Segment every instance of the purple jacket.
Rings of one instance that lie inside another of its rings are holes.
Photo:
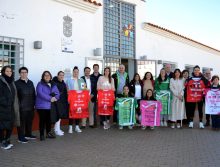
[[[37,84],[36,91],[37,95],[36,97],[36,101],[35,108],[38,109],[51,109],[51,100],[52,96],[49,94],[54,93],[55,93],[55,97],[58,101],[60,95],[59,91],[56,85],[52,82],[51,83],[51,87],[42,81],[41,81]]]

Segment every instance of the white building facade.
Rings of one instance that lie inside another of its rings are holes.
[[[11,65],[15,71],[17,77],[19,67],[24,66],[29,67],[29,76],[36,84],[40,79],[41,75],[44,70],[49,70],[55,76],[59,70],[64,70],[68,76],[74,66],[78,66],[80,70],[80,75],[83,75],[83,69],[86,65],[92,67],[92,64],[99,63],[102,70],[104,66],[110,66],[115,73],[120,63],[125,64],[131,79],[136,71],[143,75],[146,71],[150,71],[156,76],[160,68],[162,68],[164,63],[171,63],[174,68],[189,69],[193,66],[198,64],[203,68],[213,68],[213,74],[220,74],[220,67],[217,62],[220,62],[220,51],[181,36],[147,22],[146,14],[147,4],[141,0],[78,0],[22,0],[18,1],[12,0],[0,0],[0,68],[5,65]]]

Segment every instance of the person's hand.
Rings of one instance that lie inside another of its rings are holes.
[[[51,102],[54,102],[58,100],[54,97],[52,97],[51,100]]]
[[[181,95],[178,96],[179,100],[183,100],[183,96]]]

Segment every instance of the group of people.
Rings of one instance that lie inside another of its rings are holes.
[[[162,110],[160,114],[160,126],[168,126],[168,123],[171,125],[171,128],[181,128],[181,121],[185,119],[189,125],[189,128],[193,128],[194,124],[193,124],[194,113],[196,109],[196,104],[198,106],[200,124],[199,127],[204,128],[203,120],[203,105],[205,102],[204,100],[204,88],[220,89],[219,78],[217,75],[211,77],[211,71],[207,70],[204,75],[200,72],[200,67],[196,66],[193,69],[192,77],[189,77],[189,71],[187,70],[180,71],[180,69],[175,69],[174,72],[171,72],[171,64],[166,64],[165,68],[162,68],[158,77],[154,80],[153,76],[151,72],[146,72],[143,79],[142,79],[138,73],[135,73],[133,79],[130,81],[128,73],[125,71],[125,66],[122,64],[119,66],[119,69],[111,76],[111,67],[105,67],[103,75],[99,73],[99,64],[93,64],[93,73],[91,74],[91,69],[89,67],[84,68],[84,76],[79,77],[79,70],[78,67],[74,67],[72,77],[64,81],[64,73],[63,71],[58,72],[57,76],[53,77],[49,71],[43,71],[40,82],[37,85],[35,89],[33,82],[28,78],[28,69],[26,67],[22,67],[19,69],[20,78],[18,80],[14,81],[13,71],[10,66],[5,66],[1,69],[1,76],[0,76],[0,142],[1,142],[1,148],[8,150],[14,146],[10,142],[13,127],[17,127],[17,132],[18,132],[18,142],[27,143],[28,140],[37,139],[32,133],[32,124],[34,119],[34,112],[36,110],[39,116],[39,132],[40,132],[40,139],[42,142],[45,138],[55,138],[57,134],[58,136],[64,135],[64,132],[60,129],[61,119],[69,119],[69,128],[68,133],[73,133],[74,130],[78,133],[82,132],[82,129],[86,128],[88,122],[90,128],[94,128],[97,127],[97,94],[99,90],[111,90],[115,92],[116,102],[118,98],[132,97],[138,102],[135,108],[135,121],[140,124],[141,121],[140,102],[141,100],[160,101],[162,105]],[[68,90],[89,90],[90,100],[88,104],[89,117],[87,122],[87,118],[82,119],[69,119]],[[111,115],[100,115],[100,125],[106,130],[110,128]],[[199,84],[197,86],[202,88],[200,89],[200,94],[198,94],[198,97],[190,97],[190,91],[193,91],[193,86],[191,82],[193,80]],[[212,115],[212,129],[219,129],[219,115]],[[114,108],[114,114],[112,119],[114,123],[118,122],[118,110],[117,107]],[[210,115],[206,115],[206,126],[210,125]],[[168,99],[164,100],[164,95],[168,95]],[[119,129],[123,129],[122,126],[119,126]],[[145,126],[142,126],[142,129],[147,128]],[[73,123],[75,124],[75,128],[73,129]],[[133,126],[129,126],[130,130]],[[152,126],[151,129],[155,129]],[[45,135],[45,130],[46,130],[46,135]]]

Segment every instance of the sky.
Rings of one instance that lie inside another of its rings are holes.
[[[197,41],[214,48],[220,50],[220,0],[146,0],[147,6],[147,22],[149,22],[157,25],[185,36]]]

